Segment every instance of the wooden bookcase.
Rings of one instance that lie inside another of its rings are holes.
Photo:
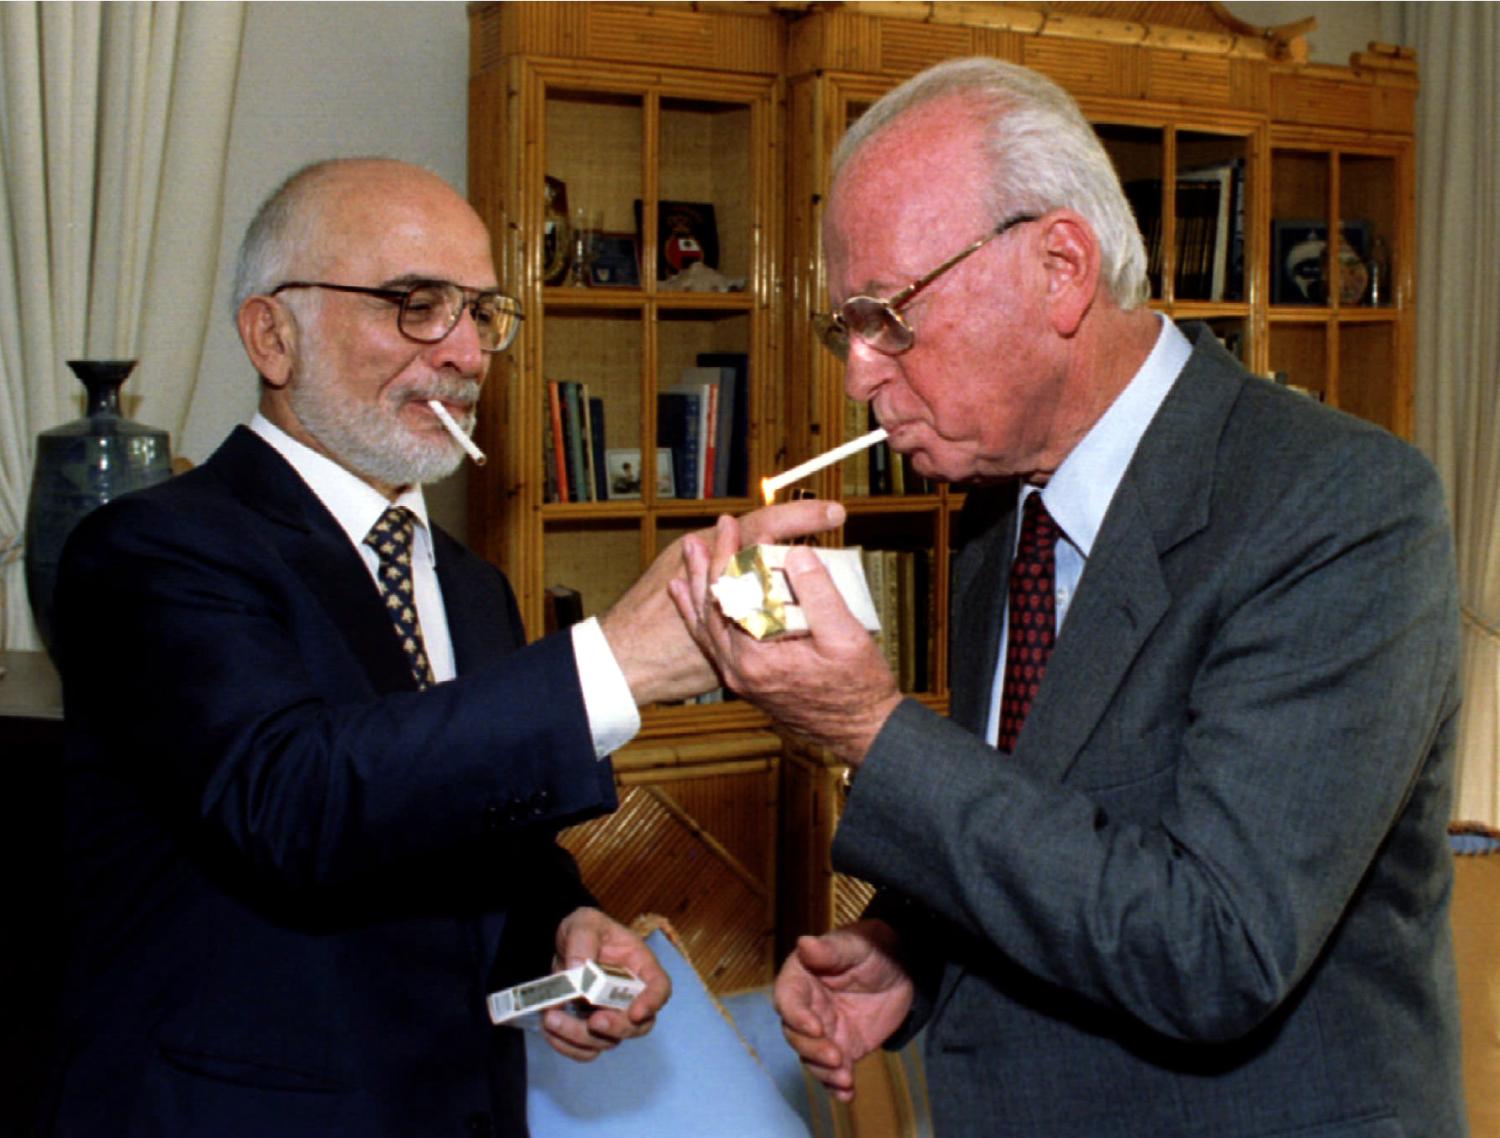
[[[1415,61],[1405,49],[1374,45],[1344,67],[1304,64],[1299,40],[1224,26],[1211,4],[1151,8],[1188,26],[1158,27],[1111,15],[1141,5],[1097,5],[1104,18],[985,3],[877,4],[482,3],[471,6],[470,195],[495,234],[497,263],[527,312],[523,333],[480,407],[479,441],[494,461],[470,475],[470,542],[508,572],[533,632],[543,630],[548,586],[579,589],[586,614],[604,610],[668,541],[724,512],[748,510],[760,478],[867,429],[864,409],[843,397],[840,368],[811,335],[810,317],[827,305],[818,226],[832,148],[847,125],[886,90],[941,59],[986,53],[1046,72],[1077,96],[1131,191],[1133,205],[1160,233],[1152,306],[1176,319],[1204,320],[1255,370],[1409,436],[1413,350]],[[769,945],[835,920],[862,891],[827,868],[827,845],[838,813],[838,767],[781,740],[752,707],[735,702],[646,709],[642,736],[617,758],[625,809],[567,837],[591,873],[623,857],[638,870],[620,879],[619,907],[664,909],[691,936],[697,885],[675,884],[665,851],[686,840],[745,891],[735,906],[704,906],[702,935],[717,945],[714,969],[738,983],[771,960]],[[722,499],[659,495],[647,476],[638,499],[552,501],[546,474],[548,381],[584,382],[605,409],[604,447],[653,455],[658,444],[657,396],[704,352],[744,354],[747,491]],[[889,551],[888,576],[907,603],[896,626],[908,643],[903,686],[939,711],[947,707],[947,565],[962,489],[893,479],[871,494],[867,456],[821,473],[809,486],[846,502],[850,519],[831,542]],[[641,233],[639,283],[610,288],[550,284],[544,234],[547,178],[564,183],[570,206],[596,211],[606,232]],[[692,294],[664,288],[656,270],[657,202],[712,204],[722,272],[745,280],[742,291]],[[1194,243],[1203,192],[1185,182],[1216,182],[1241,248],[1216,268]],[[1385,252],[1379,304],[1362,282],[1377,236]],[[770,823],[766,845],[745,842],[741,818]]]

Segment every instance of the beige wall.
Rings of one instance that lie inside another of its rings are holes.
[[[258,396],[255,377],[242,352],[228,313],[235,249],[256,207],[291,171],[325,157],[380,154],[420,163],[464,188],[466,164],[468,33],[465,4],[453,2],[303,3],[257,0],[247,5],[243,48],[230,141],[224,221],[215,309],[190,420],[176,450],[197,462],[206,457],[235,424],[249,420]],[[428,494],[443,525],[463,533],[463,485],[456,477]]]
[[[207,456],[234,424],[247,420],[257,398],[254,376],[243,357],[227,313],[233,251],[258,202],[290,172],[309,161],[332,156],[383,154],[422,163],[463,188],[465,179],[468,46],[466,6],[460,2],[302,3],[259,0],[248,5],[230,152],[216,309],[220,316],[209,333],[192,416],[177,450],[197,462]],[[1240,19],[1260,26],[1284,24],[1315,14],[1320,26],[1309,38],[1310,54],[1319,61],[1343,63],[1370,40],[1379,39],[1383,3],[1235,2],[1227,6]],[[463,473],[429,491],[435,516],[461,536],[464,532]]]

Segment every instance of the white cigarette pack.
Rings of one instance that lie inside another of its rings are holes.
[[[486,999],[491,1023],[530,1027],[539,1027],[540,1014],[551,1007],[578,1002],[597,1007],[627,1009],[646,985],[627,969],[587,960],[581,965],[490,994]]]
[[[735,555],[722,576],[709,587],[727,618],[735,621],[758,639],[808,632],[807,621],[791,590],[784,571],[785,559],[790,547],[764,544],[745,548]],[[879,632],[880,623],[862,566],[859,547],[834,549],[813,546],[812,550],[827,570],[836,588],[853,614],[868,631]]]

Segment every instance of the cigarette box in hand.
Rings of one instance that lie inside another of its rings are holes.
[[[716,582],[709,586],[723,612],[758,640],[808,632],[808,625],[785,576],[784,563],[790,547],[760,544],[739,551]],[[868,631],[879,632],[880,624],[866,580],[858,548],[834,549],[810,547],[824,566],[850,611]]]
[[[628,1008],[646,984],[627,969],[586,960],[582,965],[493,993],[486,998],[491,1023],[536,1028],[539,1024],[541,1013],[551,1007],[575,1003],[622,1010]]]

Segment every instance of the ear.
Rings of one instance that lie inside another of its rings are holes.
[[[1076,332],[1094,302],[1099,281],[1101,259],[1098,241],[1090,225],[1080,216],[1070,211],[1061,211],[1048,219],[1043,237],[1047,286],[1046,303],[1052,328],[1060,336],[1071,336]]]
[[[296,351],[296,327],[287,309],[270,296],[250,296],[242,304],[236,316],[237,329],[248,356],[263,380],[272,387],[281,388],[286,385],[292,374]]]

